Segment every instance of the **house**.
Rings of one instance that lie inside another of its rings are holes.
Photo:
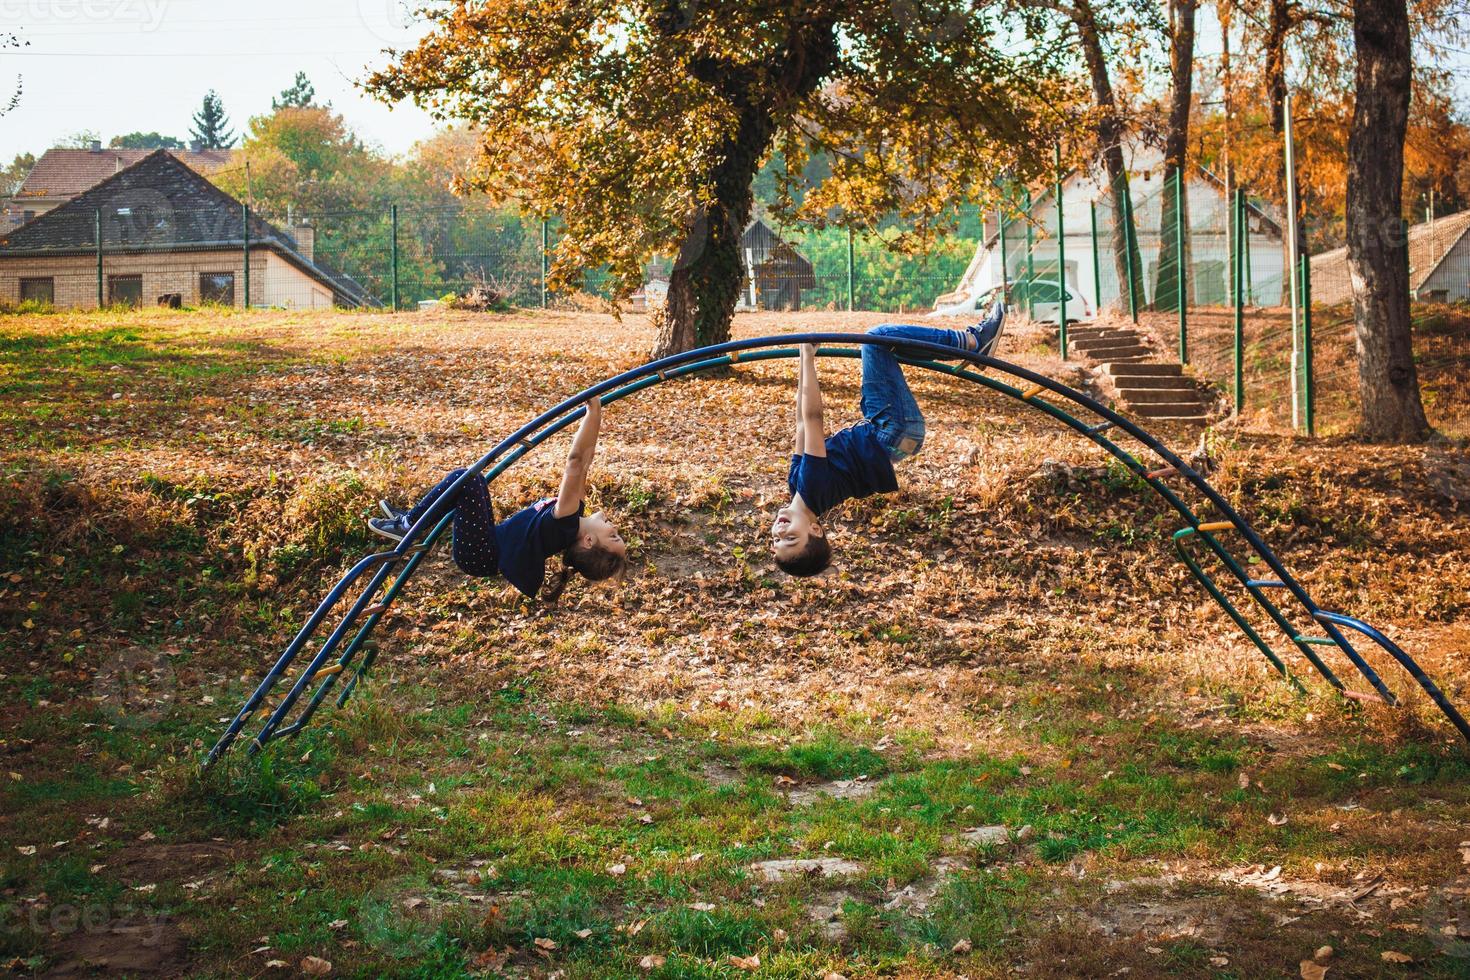
[[[52,210],[155,152],[151,150],[104,148],[94,140],[89,148],[53,148],[46,151],[36,162],[20,187],[6,205],[7,216],[15,223],[23,223]],[[230,160],[231,150],[166,150],[196,171],[207,175],[223,167]]]
[[[1067,282],[1098,307],[1127,302],[1112,257],[1110,239],[1111,208],[1104,175],[1074,171],[1062,181],[1062,200],[1065,223],[1063,240]],[[1223,180],[1202,169],[1184,182],[1188,221],[1191,303],[1220,306],[1229,302],[1229,239],[1230,209]],[[1173,195],[1173,185],[1164,181],[1162,156],[1156,149],[1140,146],[1129,150],[1129,175],[1137,240],[1143,267],[1144,296],[1137,297],[1140,307],[1152,303],[1159,278],[1160,228],[1165,194]],[[1025,215],[1005,221],[1006,278],[1012,283],[1028,279],[1027,216],[1031,230],[1031,271],[1037,279],[1055,279],[1057,270],[1057,208],[1054,186],[1035,197]],[[1259,206],[1247,203],[1249,305],[1272,306],[1282,303],[1283,236],[1278,222]],[[955,289],[935,300],[935,308],[975,301],[1000,282],[1001,238],[992,216],[972,260]],[[1096,205],[1099,259],[1093,264],[1092,208]]]
[[[1408,244],[1411,296],[1415,301],[1436,302],[1457,302],[1470,300],[1470,209],[1412,226],[1408,231]],[[1311,290],[1314,303],[1335,304],[1352,300],[1352,291],[1347,260],[1347,249],[1343,247],[1311,257]]]
[[[248,279],[249,305],[300,308],[378,305],[362,286],[314,257],[314,230],[307,226],[290,235],[252,214],[247,236],[242,205],[168,151],[154,151],[63,204],[0,237],[0,304],[32,300],[67,307],[164,302],[170,303],[242,305]]]
[[[737,309],[797,310],[801,307],[801,290],[817,286],[813,265],[760,219],[752,219],[745,228],[741,240],[741,255],[745,286]]]

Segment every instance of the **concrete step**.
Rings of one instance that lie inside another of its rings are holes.
[[[1114,377],[1125,376],[1129,377],[1148,376],[1178,376],[1182,374],[1182,366],[1177,363],[1148,363],[1144,364],[1132,364],[1104,365],[1105,372]]]
[[[1102,348],[1090,350],[1084,352],[1091,359],[1104,362],[1137,357],[1145,357],[1152,356],[1152,352],[1147,348],[1139,345]]]
[[[1169,404],[1190,402],[1202,404],[1197,391],[1192,386],[1185,388],[1117,388],[1119,398],[1132,405],[1147,404]]]
[[[1086,339],[1101,337],[1136,337],[1140,334],[1133,330],[1109,328],[1097,328],[1071,327],[1068,331],[1069,338]]]
[[[1196,400],[1191,402],[1177,402],[1149,403],[1129,406],[1130,411],[1139,416],[1154,419],[1204,419],[1207,413],[1201,402]]]
[[[1127,336],[1088,338],[1077,339],[1069,336],[1069,347],[1082,350],[1094,349],[1111,347],[1141,345],[1139,338],[1135,336]]]
[[[1196,390],[1193,382],[1177,374],[1145,375],[1130,374],[1113,377],[1114,384],[1120,391],[1126,389],[1155,389]],[[1125,364],[1128,368],[1134,365]]]

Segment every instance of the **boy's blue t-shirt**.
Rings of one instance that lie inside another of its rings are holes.
[[[825,440],[827,456],[793,455],[788,475],[788,486],[793,494],[799,494],[808,507],[819,517],[845,500],[899,490],[890,456],[879,441],[873,424],[865,421],[837,432]]]
[[[495,526],[499,569],[502,575],[521,592],[532,599],[536,596],[544,582],[546,561],[550,555],[561,553],[575,543],[584,506],[580,504],[575,514],[560,518],[554,516],[556,498],[551,497],[525,508]]]

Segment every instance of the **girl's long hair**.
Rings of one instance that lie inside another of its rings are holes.
[[[594,582],[620,576],[625,572],[627,564],[626,554],[618,554],[599,545],[587,547],[576,544],[562,553],[563,565],[556,579],[543,595],[545,602],[556,602],[566,587],[573,571]]]

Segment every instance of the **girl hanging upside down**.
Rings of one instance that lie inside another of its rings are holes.
[[[479,577],[501,574],[526,597],[535,598],[543,585],[547,557],[560,553],[564,562],[558,580],[545,595],[548,602],[557,599],[574,570],[593,582],[619,576],[626,568],[626,544],[601,511],[584,516],[584,500],[587,475],[593,460],[602,418],[601,400],[595,397],[587,402],[586,414],[573,439],[558,495],[524,508],[496,525],[486,480],[479,474],[472,474],[458,490],[452,527],[452,560],[466,574]],[[414,524],[466,470],[456,468],[409,511],[400,511],[386,501],[379,501],[386,517],[369,519],[370,529],[385,537],[400,541]]]

